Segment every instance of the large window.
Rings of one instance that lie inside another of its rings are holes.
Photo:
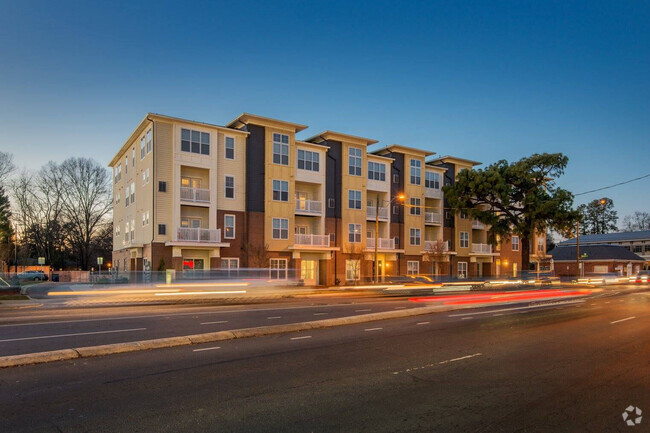
[[[221,258],[221,269],[228,270],[235,270],[239,269],[239,258]]]
[[[229,159],[234,160],[235,158],[235,141],[233,137],[225,137],[225,150],[224,155],[225,159]]]
[[[288,219],[282,218],[272,218],[272,239],[281,239],[285,240],[288,239],[288,226],[289,222]]]
[[[357,260],[346,260],[346,280],[352,281],[360,279],[360,269],[361,265],[360,260],[356,259]]]
[[[512,251],[519,251],[519,236],[512,236],[511,242],[512,246]]]
[[[421,244],[421,229],[419,228],[410,228],[410,236],[409,241],[410,245],[414,245],[416,246]]]
[[[270,261],[270,279],[287,279],[287,259],[281,259],[272,258]]]
[[[421,199],[419,198],[411,198],[410,201],[410,214],[413,215],[421,215]]]
[[[225,176],[225,197],[227,198],[231,198],[231,199],[235,197],[235,180],[234,176]]]
[[[350,147],[349,150],[349,175],[362,176],[362,151],[360,148]]]
[[[542,237],[538,237],[537,240],[537,250],[538,252],[543,253],[545,248],[545,239]],[[638,251],[641,252],[641,251],[642,250]]]
[[[435,172],[425,172],[425,187],[428,188],[436,189],[440,189],[440,174]]]
[[[361,224],[349,224],[349,242],[352,243],[360,243],[361,241]]]
[[[146,154],[146,150],[145,137],[143,136],[140,141],[140,156],[143,160]]]
[[[368,165],[368,180],[374,180],[385,181],[386,171],[386,165],[382,163],[373,162],[369,161],[367,165]]]
[[[273,163],[278,164],[285,165],[289,165],[289,136],[284,134],[274,133],[273,136]]]
[[[181,131],[181,151],[205,155],[210,155],[210,134],[198,131],[186,129],[182,128]]]
[[[229,214],[225,214],[224,217],[224,238],[227,239],[234,239],[235,237],[235,215]]]
[[[319,153],[305,150],[298,149],[298,156],[297,160],[298,168],[301,169],[318,172],[319,170]]]
[[[460,235],[460,247],[463,248],[468,248],[469,246],[469,232],[462,232],[461,230]]]
[[[466,279],[467,277],[467,262],[458,262],[457,273],[458,278],[461,279]]]
[[[361,191],[357,190],[350,190],[348,191],[349,199],[349,208],[352,209],[361,209]]]
[[[153,130],[149,129],[146,134],[146,139],[145,137],[146,145],[146,151],[148,155],[152,150],[152,131]]]
[[[274,180],[272,181],[273,192],[272,196],[274,201],[288,201],[289,190],[289,186],[288,181]]]
[[[411,159],[410,162],[410,182],[411,184],[420,185],[421,183],[421,161],[416,159]]]
[[[419,274],[419,262],[417,261],[407,261],[407,275],[415,275]]]

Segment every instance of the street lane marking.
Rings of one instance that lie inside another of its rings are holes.
[[[270,316],[272,317],[267,317],[268,320],[279,319],[282,317],[280,316]]]
[[[408,307],[401,306],[399,307],[395,307],[395,309],[405,309]]]
[[[431,323],[427,321],[425,322],[418,322],[417,325],[425,325]]]
[[[474,317],[461,317],[461,320],[467,320],[474,319]]]
[[[610,324],[614,324],[629,320],[635,319],[635,316],[631,316],[631,317],[626,318],[610,322]]]
[[[76,336],[90,335],[101,334],[115,333],[126,332],[130,332],[146,330],[148,328],[135,328],[131,329],[127,329],[106,331],[87,332],[81,333],[64,334],[52,335],[29,337],[6,339],[0,340],[0,342],[8,342],[19,341],[40,339],[55,338],[67,337]]]
[[[199,323],[202,325],[217,324],[229,323],[227,322],[229,321],[224,321],[226,320],[222,321],[215,321]]]
[[[364,329],[364,331],[368,332],[371,331],[375,331],[384,329],[380,327],[379,327],[377,328],[370,328]]]
[[[193,352],[200,352],[204,351],[220,349],[220,347],[208,347],[210,348],[206,348],[194,349]]]
[[[302,336],[298,337],[294,337],[290,338],[292,340],[296,340],[307,339],[312,338],[312,336]]]
[[[330,313],[322,312],[318,312],[320,313],[314,313],[314,316],[326,315]]]
[[[498,314],[493,314],[493,317],[500,316],[504,315],[501,313],[496,313]]]
[[[417,367],[413,367],[405,370],[397,371],[392,372],[393,375],[397,375],[402,373],[406,373],[423,369],[433,367],[463,360],[471,358],[482,355],[482,353],[476,353],[464,356],[447,360],[442,361],[435,363],[431,363],[423,366]]]
[[[355,312],[363,312],[372,311],[372,309],[358,309],[360,310],[355,310]]]
[[[473,315],[495,313],[499,312],[520,310],[525,309],[538,308],[552,306],[579,303],[586,302],[583,300],[576,300],[572,301],[569,301],[561,303],[547,304],[536,305],[520,307],[508,308],[493,310],[477,312],[466,313],[456,314],[449,315],[448,317],[457,317]]]

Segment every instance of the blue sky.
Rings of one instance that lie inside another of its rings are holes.
[[[650,3],[641,1],[615,2],[539,1],[357,2],[247,2],[41,2],[0,0],[0,150],[13,152],[19,165],[33,170],[49,160],[61,160],[72,155],[91,156],[106,164],[147,111],[222,124],[244,111],[310,125],[300,138],[329,129],[378,139],[381,146],[396,143],[491,163],[500,159],[515,160],[536,152],[565,152],[571,161],[559,184],[577,193],[650,173]],[[650,211],[647,196],[650,178],[604,192],[577,197],[577,204],[606,195],[613,199],[620,216],[639,210]]]

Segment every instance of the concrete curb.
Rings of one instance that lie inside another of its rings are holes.
[[[188,345],[208,343],[219,341],[263,336],[302,331],[382,320],[409,317],[445,311],[458,310],[458,306],[436,306],[432,307],[419,307],[408,309],[320,320],[316,321],[257,327],[164,338],[77,348],[67,349],[36,353],[0,357],[0,368],[12,367],[99,356]]]

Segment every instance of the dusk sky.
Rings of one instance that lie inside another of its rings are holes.
[[[571,161],[559,184],[575,193],[603,187],[650,173],[650,3],[646,1],[438,2],[185,2],[62,2],[0,1],[0,150],[12,152],[20,168],[36,169],[49,160],[60,161],[70,156],[90,156],[106,165],[148,111],[223,125],[243,111],[309,125],[298,137],[305,138],[327,129],[380,140],[373,148],[396,143],[490,163],[502,159],[512,161],[536,152],[565,152]],[[620,218],[636,210],[650,211],[647,196],[650,177],[621,187],[577,197],[576,204],[606,196],[613,199]]]

